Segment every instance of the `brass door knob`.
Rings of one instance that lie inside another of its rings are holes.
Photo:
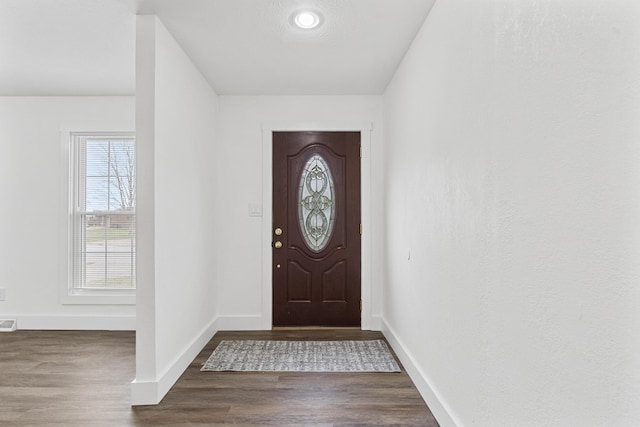
[[[275,229],[274,232],[275,235],[278,236],[282,235],[283,231],[282,229],[278,227],[278,228]]]
[[[274,246],[277,250],[278,249],[282,248],[282,243],[280,241],[276,241],[274,244]]]

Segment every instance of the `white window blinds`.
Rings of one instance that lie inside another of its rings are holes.
[[[73,255],[73,291],[112,290],[128,291],[136,289],[136,217],[135,212],[136,202],[135,140],[132,134],[72,134],[74,167],[72,227]]]

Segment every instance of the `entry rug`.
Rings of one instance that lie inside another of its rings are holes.
[[[345,341],[289,341],[267,340],[222,340],[200,371],[287,371],[312,372],[401,372],[399,367],[384,341],[376,340],[359,341],[355,340]]]

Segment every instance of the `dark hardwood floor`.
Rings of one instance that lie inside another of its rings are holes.
[[[399,373],[227,373],[199,372],[201,366],[221,339],[380,339],[381,333],[353,330],[219,332],[202,351],[159,405],[131,408],[130,403],[130,382],[135,376],[135,335],[131,332],[77,331],[21,331],[0,334],[0,426],[10,426],[297,426],[434,426],[438,425],[405,372]]]

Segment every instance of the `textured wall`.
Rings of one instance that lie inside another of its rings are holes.
[[[514,2],[491,0],[438,1],[385,94],[386,206],[387,259],[384,315],[386,323],[411,356],[452,418],[460,425],[499,426],[640,425],[640,281],[640,44],[640,4],[632,1],[525,0]]]

